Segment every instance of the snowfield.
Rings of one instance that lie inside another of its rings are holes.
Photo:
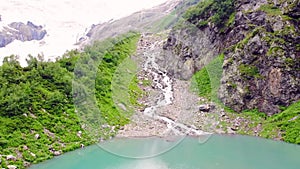
[[[28,20],[34,23],[34,24],[43,26],[47,33],[44,39],[40,41],[26,41],[28,42],[15,41],[0,49],[0,65],[4,57],[13,54],[19,56],[19,60],[22,66],[26,66],[26,57],[30,54],[34,56],[40,54],[44,55],[45,60],[55,60],[56,56],[61,56],[67,50],[78,48],[75,44],[81,36],[82,38],[90,28],[92,24],[96,24],[108,21],[112,19],[117,19],[129,15],[134,12],[160,4],[168,0],[0,0],[0,13],[2,20],[0,23],[0,31],[8,24],[12,22],[23,22],[26,24]]]

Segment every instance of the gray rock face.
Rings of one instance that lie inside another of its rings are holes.
[[[211,60],[218,54],[216,44],[212,43],[208,34],[204,31],[200,30],[194,26],[190,24],[191,27],[186,29],[174,30],[171,32],[164,46],[164,51],[159,59],[157,63],[168,72],[168,73],[176,78],[187,80],[190,79],[195,72],[200,69]]]
[[[300,51],[299,44],[300,40],[299,21],[299,10],[300,12],[299,0],[288,3],[282,1],[270,2],[266,0],[251,1],[247,0],[237,0],[235,4],[235,15],[231,23],[222,27],[217,27],[211,22],[201,27],[191,26],[190,22],[196,24],[210,17],[210,16],[199,16],[185,22],[183,26],[172,30],[164,46],[165,50],[158,63],[172,75],[177,78],[184,79],[188,79],[197,71],[219,54],[224,52],[224,56],[223,73],[219,93],[219,97],[224,104],[238,112],[248,109],[256,109],[267,114],[279,113],[279,106],[287,106],[295,101],[300,99]],[[213,12],[206,12],[210,15]]]
[[[43,39],[47,33],[46,30],[44,30],[42,26],[37,26],[33,24],[34,23],[28,21],[27,24],[25,24],[21,22],[15,22],[11,23],[0,32],[0,47],[4,47],[8,44],[15,40],[19,40],[25,42],[23,41],[39,40]]]
[[[219,96],[226,105],[239,112],[246,109],[256,109],[270,115],[280,112],[279,106],[287,106],[300,98],[300,73],[299,69],[300,61],[300,52],[297,46],[300,39],[299,23],[295,22],[296,17],[287,19],[285,15],[275,16],[263,11],[252,11],[248,13],[240,13],[240,20],[236,20],[235,28],[237,26],[247,27],[245,25],[251,25],[252,29],[247,30],[246,40],[239,42],[235,49],[228,52],[225,56],[223,71],[223,76],[220,89]],[[282,13],[285,13],[283,8],[276,9]]]

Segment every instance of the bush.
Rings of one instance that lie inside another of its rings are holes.
[[[209,21],[213,23],[218,27],[222,28],[220,27],[227,26],[225,25],[228,19],[231,18],[231,23],[233,18],[232,14],[236,11],[235,10],[234,4],[235,0],[205,0],[200,2],[196,5],[187,10],[183,17],[188,21],[200,27],[205,26],[206,26]]]

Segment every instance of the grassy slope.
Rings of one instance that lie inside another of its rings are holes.
[[[67,152],[80,147],[80,144],[88,145],[94,142],[87,133],[82,128],[79,118],[75,112],[73,100],[72,86],[73,72],[76,64],[79,58],[91,57],[91,53],[96,55],[103,56],[99,49],[102,45],[96,44],[85,51],[81,53],[74,51],[69,52],[61,59],[56,62],[42,62],[32,58],[29,62],[29,66],[24,68],[20,67],[19,63],[12,57],[5,62],[0,68],[0,115],[0,154],[1,162],[0,167],[5,168],[9,165],[15,165],[19,168],[25,168],[24,163],[37,163],[53,157],[49,150],[50,147],[56,151]],[[139,35],[137,34],[132,34],[124,38],[119,39],[109,51],[105,55],[106,60],[99,67],[97,81],[106,80],[105,85],[97,86],[96,95],[103,94],[101,97],[97,97],[97,101],[101,106],[103,102],[109,101],[107,105],[99,108],[104,109],[107,114],[112,114],[106,121],[114,124],[123,125],[128,122],[127,117],[115,115],[121,113],[115,107],[111,99],[111,85],[110,81],[115,70],[119,63],[134,52]],[[141,91],[134,92],[137,88],[133,80],[130,90],[130,98],[136,98],[135,94]],[[16,161],[6,161],[6,155],[13,155],[18,158]],[[82,131],[81,137],[77,136],[78,131]],[[103,72],[107,72],[104,77]],[[39,138],[34,138],[38,134]]]

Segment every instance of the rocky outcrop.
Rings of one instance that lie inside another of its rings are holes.
[[[274,114],[280,111],[279,107],[289,105],[300,98],[300,48],[299,44],[300,40],[299,24],[300,12],[299,0],[281,0],[272,2],[265,0],[254,1],[244,0],[227,0],[218,2],[223,4],[219,5],[208,1],[198,5],[196,10],[189,10],[184,22],[183,22],[172,30],[164,46],[165,52],[161,57],[159,62],[169,73],[177,78],[184,79],[189,79],[197,71],[219,54],[224,53],[223,75],[219,92],[219,97],[224,104],[238,112],[248,109],[257,109],[268,114]],[[230,8],[233,7],[233,10],[225,10]],[[232,5],[224,8],[227,4]],[[222,10],[215,10],[223,8]]]
[[[246,109],[257,109],[270,115],[280,112],[279,106],[287,106],[300,98],[300,51],[299,44],[300,40],[299,23],[297,14],[295,11],[299,10],[299,1],[292,1],[298,4],[289,10],[285,8],[287,1],[276,4],[262,3],[257,10],[251,10],[246,13],[241,9],[249,3],[242,4],[237,10],[235,21],[233,28],[240,26],[249,28],[249,30],[244,29],[245,34],[245,38],[234,46],[225,56],[223,71],[222,83],[219,94],[222,101],[228,106],[239,112]]]
[[[206,64],[214,58],[218,53],[218,44],[213,42],[210,33],[209,35],[209,30],[201,30],[196,27],[190,23],[186,23],[185,29],[176,29],[172,30],[164,46],[164,50],[162,54],[157,59],[157,63],[171,75],[176,78],[186,80],[190,79],[195,72],[200,69]]]
[[[33,24],[33,23],[28,21],[27,24],[25,24],[21,22],[13,22],[6,26],[4,26],[0,32],[0,47],[4,47],[8,44],[15,40],[19,40],[25,42],[23,41],[39,40],[43,39],[47,33],[46,30],[44,30],[42,26],[38,26]]]

